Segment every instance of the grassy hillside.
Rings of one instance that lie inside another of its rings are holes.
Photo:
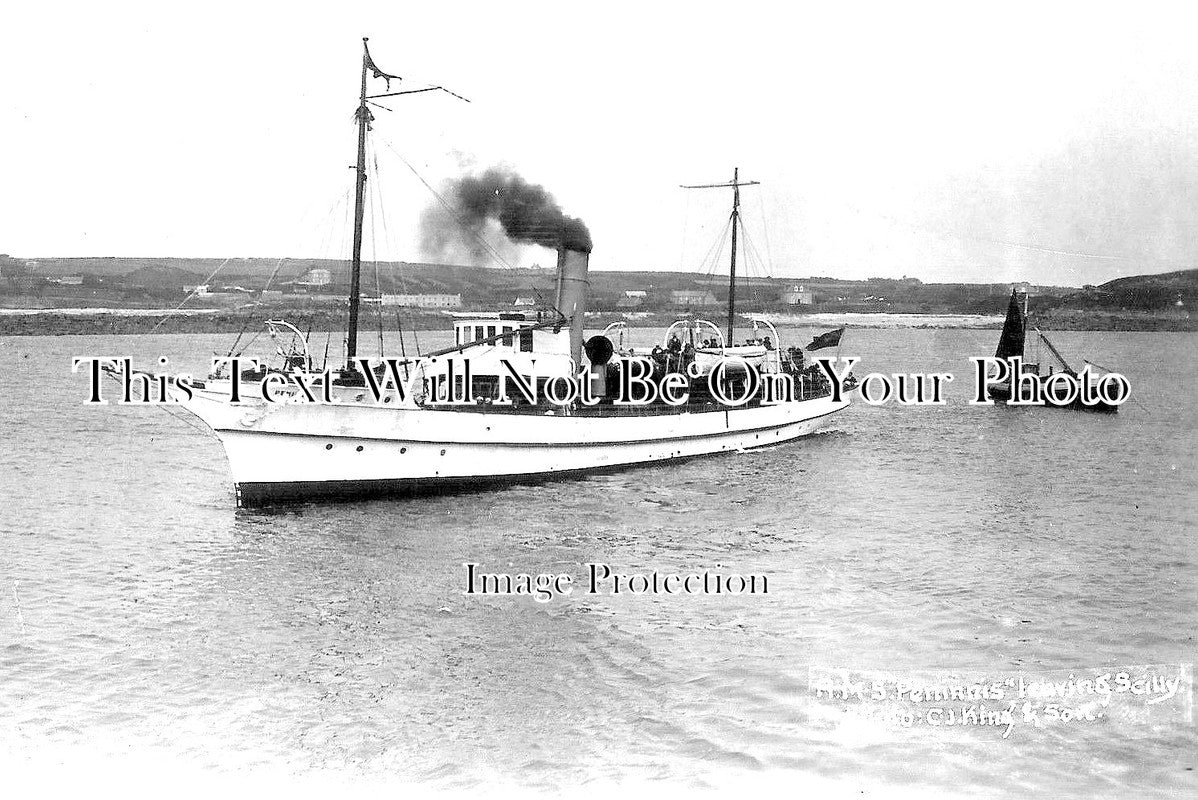
[[[1053,302],[1042,304],[1043,310],[1056,312],[1119,311],[1189,315],[1189,310],[1198,308],[1198,268],[1166,273],[1119,278],[1095,287],[1087,287],[1060,297]]]
[[[185,300],[184,287],[208,282],[217,294],[187,301],[194,307],[234,307],[259,299],[273,309],[342,306],[348,293],[349,271],[347,262],[318,259],[56,258],[30,260],[0,256],[0,307],[51,308],[71,306],[169,308]],[[1002,315],[1011,290],[1010,284],[926,284],[916,279],[841,280],[828,277],[746,279],[738,283],[737,306],[740,311],[777,312],[867,312]],[[1032,312],[1048,327],[1193,330],[1198,327],[1189,310],[1198,306],[1198,270],[1123,278],[1081,289],[1043,286],[1031,287]],[[460,294],[465,308],[494,310],[512,307],[516,298],[532,298],[544,307],[552,303],[556,280],[555,269],[511,269],[423,263],[364,263],[362,283],[363,293]],[[591,272],[589,307],[597,311],[651,311],[668,314],[679,310],[673,290],[709,291],[715,303],[705,313],[720,313],[727,300],[726,278],[721,275],[633,270]],[[307,295],[291,284],[313,269],[329,270],[332,282]],[[784,295],[798,283],[814,303],[800,307],[786,305]],[[626,291],[642,295],[633,308],[626,299]],[[272,294],[256,297],[268,283]],[[222,287],[239,289],[220,294]]]

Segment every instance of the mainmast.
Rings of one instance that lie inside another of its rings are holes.
[[[468,103],[465,98],[440,86],[431,86],[394,92],[390,92],[391,80],[403,80],[398,76],[383,72],[374,63],[368,50],[368,37],[363,37],[363,53],[359,105],[355,114],[358,127],[358,142],[356,172],[355,206],[347,339],[347,370],[356,371],[354,360],[357,354],[357,341],[360,305],[361,252],[363,233],[365,188],[367,179],[366,166],[366,135],[374,118],[368,107],[373,99],[428,92],[442,91]],[[384,94],[367,95],[369,77],[385,79],[388,91]]]
[[[361,254],[364,214],[364,200],[366,180],[366,134],[372,116],[367,105],[367,82],[368,72],[373,65],[368,50],[368,39],[363,37],[363,54],[360,89],[360,103],[356,113],[358,128],[358,139],[353,240],[347,347],[347,369],[354,370],[354,359],[357,353],[357,341],[360,301]]]
[[[728,333],[727,342],[728,346],[735,346],[735,340],[733,335],[735,312],[735,289],[737,242],[739,223],[739,195],[738,168],[734,168],[734,174],[732,183],[733,189],[733,206],[731,216],[731,241],[730,274],[728,308]]]
[[[734,341],[736,269],[738,230],[740,226],[739,207],[739,187],[744,186],[760,185],[757,181],[739,182],[739,169],[735,167],[732,181],[728,183],[701,185],[684,185],[680,188],[696,189],[701,188],[726,188],[731,187],[733,191],[733,203],[731,215],[731,248],[728,307],[728,317],[727,321],[728,331],[726,342],[727,346],[732,346]]]

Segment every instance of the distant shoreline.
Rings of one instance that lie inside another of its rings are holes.
[[[0,336],[112,335],[237,333],[247,328],[257,330],[268,316],[261,309],[252,314],[226,309],[196,309],[173,311],[154,309],[4,309],[0,314]],[[897,329],[1001,329],[1001,316],[966,314],[923,314],[814,312],[810,314],[763,314],[781,328],[835,327]],[[1054,330],[1198,332],[1198,319],[1141,312],[1068,312],[1042,316],[1033,320],[1041,329]],[[344,330],[346,321],[343,309],[329,309],[288,314],[280,308],[272,315],[287,318],[303,329],[319,332]],[[588,328],[601,328],[613,321],[625,320],[632,327],[665,327],[682,315],[658,312],[626,316],[614,313],[588,315]],[[396,331],[400,323],[405,330],[450,330],[449,318],[439,313],[419,312],[381,320],[383,330]],[[367,311],[363,316],[361,330],[378,330],[380,321]],[[719,313],[703,315],[721,324],[724,318]]]

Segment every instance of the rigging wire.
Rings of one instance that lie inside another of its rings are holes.
[[[760,256],[756,248],[742,219],[740,223],[742,250],[744,255],[745,273],[746,277],[753,277],[756,270],[758,277],[766,277],[763,272]]]
[[[168,406],[161,403],[153,403],[152,406],[160,409],[172,417],[199,431],[203,434],[219,441],[219,439],[213,431],[205,426],[200,425],[196,423],[183,413],[177,413]],[[104,372],[114,383],[121,384],[121,381],[111,372],[105,369]]]
[[[742,219],[742,230],[745,242],[746,262],[751,266],[756,266],[757,278],[773,279],[772,271],[761,257],[756,241],[749,236],[748,230],[744,227]],[[760,300],[762,287],[755,284],[749,285],[752,298],[756,301]]]
[[[377,149],[375,149],[375,158],[374,162],[376,175],[375,186],[377,193],[379,209],[379,216],[383,230],[384,241],[389,244],[393,253],[400,252],[397,239],[387,226],[387,216],[383,200],[383,194],[382,181],[377,179],[378,175]],[[409,290],[406,272],[398,262],[388,262],[389,268],[389,277],[393,283],[398,275],[400,294],[408,294]],[[406,348],[403,328],[400,322],[400,312],[396,310],[397,332],[402,355],[406,360]],[[418,356],[419,354],[418,338],[415,343]],[[381,299],[379,313],[382,314]],[[415,326],[413,326],[413,334],[415,337]]]
[[[348,221],[348,210],[347,203],[352,189],[348,188],[335,197],[322,217],[319,226],[323,231],[318,252],[326,253],[329,248],[331,236],[330,231],[338,228],[344,238],[344,226],[335,226],[330,223],[339,209],[345,208],[345,220]],[[229,354],[240,356],[253,344],[261,333],[261,329],[256,332],[240,351],[237,348],[253,320],[253,314],[249,313],[246,321],[229,350]],[[285,257],[278,260],[275,266],[262,287],[261,292],[267,291],[280,272],[283,263],[290,259]],[[305,297],[304,302],[305,308],[310,310],[312,304],[310,298]],[[297,278],[305,272],[296,272]]]
[[[743,250],[745,269],[746,287],[749,293],[749,298],[755,302],[759,299],[760,289],[756,282],[750,280],[755,277],[760,278],[765,277],[760,257],[753,242],[750,238],[742,217],[738,217],[743,245]]]
[[[382,181],[377,179],[378,170],[377,155],[375,159],[376,178],[375,182],[378,195],[379,213],[385,242],[389,242],[394,252],[399,252],[397,234],[389,229],[383,199]],[[401,292],[405,294],[411,292],[407,273],[399,263],[389,262],[392,279],[397,275]],[[390,144],[383,138],[382,143],[387,146],[416,176],[427,187],[428,185]],[[414,325],[412,331],[417,356],[420,356],[420,346],[416,326]],[[406,346],[404,342],[402,326],[399,327],[399,334],[401,351],[406,351]],[[398,326],[400,315],[397,310],[396,315]],[[382,310],[380,305],[380,315]]]
[[[755,193],[759,202],[759,212],[765,243],[766,253],[768,261],[767,268],[767,275],[772,275],[773,269],[772,251],[770,246],[769,233],[769,226],[764,209],[764,203],[763,199],[764,191],[759,191]]]
[[[273,270],[262,287],[261,292],[265,292],[278,274],[283,263],[288,258],[284,257],[278,260]]]
[[[231,355],[236,349],[246,331],[253,320],[253,315],[246,314],[246,319],[234,342],[229,349],[228,354]]]
[[[330,207],[329,211],[321,221],[322,237],[317,252],[321,254],[326,254],[332,250],[332,232],[336,230],[338,236],[345,237],[345,226],[336,226],[331,224],[338,209],[348,208],[353,189],[352,185],[347,187]]]
[[[160,408],[170,416],[178,420],[199,431],[204,435],[220,441],[213,431],[204,426],[197,424],[184,414],[180,412],[177,412],[162,404],[154,404],[155,407]]]
[[[898,226],[925,233],[945,241],[951,240],[968,241],[1036,252],[1045,254],[1110,261],[1148,261],[1142,257],[1119,254],[1099,253],[1071,250],[1038,244],[949,232],[899,219],[890,215],[879,212],[863,212],[861,208],[850,203],[846,206],[859,215],[874,216]]]
[[[372,147],[371,160],[374,170],[374,180],[369,182],[371,186],[371,190],[367,199],[369,207],[370,219],[370,229],[372,261],[377,299],[376,317],[378,330],[379,357],[385,357],[384,350],[382,313],[382,297],[379,274],[378,252],[375,235],[376,231],[375,220],[375,194],[378,182],[378,175],[377,154]]]
[[[351,215],[353,207],[348,201],[345,205],[343,223],[339,228],[340,232],[339,262],[343,265],[349,265],[352,260],[352,241],[351,236],[352,226]],[[347,334],[339,337],[339,362],[344,364],[348,348]]]
[[[252,303],[247,309],[247,321],[238,335],[232,346],[230,347],[229,354],[232,355],[237,346],[253,318],[251,311],[255,307]],[[264,284],[261,292],[265,292],[272,281],[280,269],[283,262],[287,260],[285,257],[278,260],[273,271]],[[257,339],[261,331],[259,330],[241,350],[236,353],[238,357]]]
[[[497,263],[508,269],[513,269],[512,265],[506,261],[498,251],[478,233],[465,224],[461,216],[452,207],[444,197],[433,188],[403,155],[384,139],[383,142],[401,161],[437,200],[446,211],[452,216],[462,229],[478,242]]]
[[[262,328],[259,328],[245,345],[242,349],[235,354],[239,358],[254,342],[260,336],[262,332]]]
[[[190,299],[195,296],[198,290],[202,286],[206,286],[226,264],[230,261],[232,257],[227,257],[218,266],[205,280],[203,283],[193,288],[173,310],[167,314],[163,315],[151,329],[150,333],[156,331],[166,320],[170,315],[176,312]]]
[[[700,263],[700,271],[708,275],[714,275],[718,263],[723,253],[723,247],[728,238],[732,221],[731,217],[728,217],[719,237],[713,244]]]
[[[684,213],[682,232],[682,239],[680,247],[679,264],[679,271],[685,270],[685,257],[689,218],[690,214],[691,192],[685,192],[686,200],[686,207]]]

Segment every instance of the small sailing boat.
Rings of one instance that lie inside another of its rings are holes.
[[[1036,326],[1031,327],[1032,361],[1028,361],[1025,352],[1029,338],[1028,331],[1027,294],[1020,300],[1018,290],[1013,289],[995,357],[1005,361],[1014,357],[1021,361],[1020,368],[1023,378],[1022,384],[1018,375],[1012,374],[1008,379],[989,383],[987,388],[990,396],[995,399],[1010,402],[1013,397],[1027,397],[1035,393],[1042,397],[1045,406],[1103,413],[1117,413],[1118,405],[1110,403],[1101,397],[1086,398],[1083,392],[1069,392],[1069,385],[1080,381],[1079,372],[1075,370],[1049,338]],[[1086,372],[1107,372],[1086,361]],[[1073,377],[1073,381],[1053,378],[1062,374]],[[1038,387],[1030,386],[1031,381],[1038,383]]]

